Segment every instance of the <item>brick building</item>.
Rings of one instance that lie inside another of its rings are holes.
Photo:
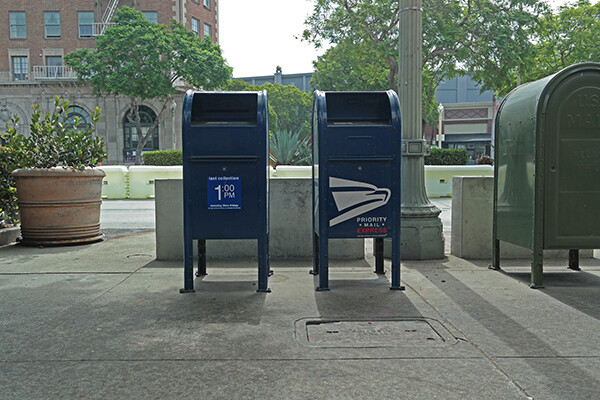
[[[125,114],[129,100],[124,97],[96,97],[89,86],[76,81],[76,74],[63,64],[63,56],[76,49],[95,47],[95,39],[111,22],[116,8],[129,6],[141,11],[149,21],[161,24],[167,24],[174,20],[182,23],[201,37],[210,36],[212,40],[218,43],[218,0],[42,0],[38,1],[18,0],[1,0],[0,5],[0,123],[2,128],[12,115],[17,115],[22,121],[28,121],[31,114],[31,104],[37,102],[49,112],[55,96],[59,95],[71,102],[71,111],[85,120],[96,106],[102,108],[102,117],[97,126],[97,135],[103,138],[107,145],[108,163],[132,162],[137,138],[126,119]],[[163,118],[153,139],[146,145],[145,150],[180,148],[180,120],[183,89],[175,97],[170,116]],[[151,121],[158,113],[162,104],[156,101],[143,102],[146,120]],[[24,123],[18,129],[27,134],[28,125]]]

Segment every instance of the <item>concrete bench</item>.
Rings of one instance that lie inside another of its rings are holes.
[[[452,184],[451,254],[466,259],[492,259],[493,193],[494,189],[494,177],[454,176]],[[507,243],[503,241],[500,246],[501,258],[531,258],[530,250]],[[544,258],[561,258],[568,259],[568,250],[544,250]],[[580,257],[593,257],[593,250],[580,250]]]

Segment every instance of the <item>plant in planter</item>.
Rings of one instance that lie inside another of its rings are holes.
[[[2,146],[0,149],[0,229],[10,227],[18,223],[17,200],[15,184],[11,174],[13,170],[19,167],[21,158],[21,153],[7,146]]]
[[[97,108],[91,114],[92,123],[79,130],[80,122],[77,117],[73,123],[67,122],[69,102],[56,97],[54,103],[54,111],[43,115],[38,104],[32,106],[34,110],[31,119],[29,137],[19,134],[15,129],[16,118],[3,136],[7,148],[19,154],[16,166],[21,167],[11,173],[16,184],[19,213],[21,224],[22,244],[37,245],[53,245],[87,243],[102,239],[99,220],[100,214],[102,179],[105,175],[103,171],[92,169],[107,157],[102,139],[92,136],[101,111]]]
[[[311,149],[311,144],[308,137],[303,139],[300,136],[300,131],[296,132],[285,130],[278,130],[273,133],[270,138],[270,160],[272,165],[276,167],[278,165],[310,165],[312,160]]]
[[[15,226],[18,222],[17,200],[15,183],[11,176],[11,172],[18,167],[21,153],[6,146],[1,146],[0,149],[0,246],[12,243],[20,236],[20,228]]]

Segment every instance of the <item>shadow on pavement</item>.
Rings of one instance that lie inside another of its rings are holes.
[[[498,339],[513,349],[518,358],[528,364],[536,373],[545,375],[549,382],[555,382],[553,391],[558,398],[572,398],[574,385],[578,382],[585,382],[585,387],[578,387],[578,395],[588,394],[594,398],[600,391],[600,382],[592,375],[576,364],[576,360],[564,357],[525,326],[516,321],[455,277],[450,271],[440,268],[435,271],[435,278],[429,278],[430,282],[446,295]],[[568,288],[571,292],[565,292],[566,287],[550,290],[544,289],[543,292],[560,300],[574,302],[576,292],[580,289],[574,286]],[[520,280],[529,280],[529,273],[515,275]],[[548,273],[549,284],[553,282],[553,278]],[[547,368],[540,368],[540,363],[547,365]],[[593,302],[597,305],[600,300],[596,298]],[[547,316],[552,319],[552,314]],[[425,276],[426,272],[420,272]],[[574,339],[578,335],[574,333]]]
[[[600,320],[600,287],[600,276],[583,271],[571,271],[559,272],[553,271],[544,273],[544,282],[545,288],[539,289],[545,294],[571,307],[592,317]],[[512,277],[525,284],[529,284],[530,280],[530,272],[503,272],[508,276]]]

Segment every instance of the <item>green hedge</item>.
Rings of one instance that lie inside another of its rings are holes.
[[[142,154],[143,164],[153,166],[169,166],[182,165],[182,150],[166,150],[164,151],[156,151],[146,152]]]
[[[424,161],[425,165],[466,165],[468,161],[469,156],[467,151],[463,149],[446,149],[432,148],[429,156],[425,156],[425,160]]]

